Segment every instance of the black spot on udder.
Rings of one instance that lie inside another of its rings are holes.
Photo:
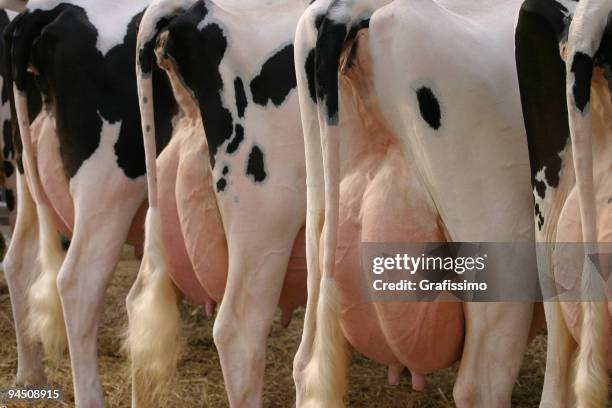
[[[235,127],[235,133],[234,137],[227,146],[226,151],[229,154],[236,152],[244,138],[244,129],[242,125],[238,124]]]
[[[260,73],[250,82],[250,87],[254,102],[265,107],[270,100],[275,106],[280,106],[289,94],[296,86],[296,79],[294,65],[294,61],[293,44],[289,44],[273,55],[263,64]]]
[[[239,117],[244,117],[245,110],[247,105],[247,100],[245,91],[243,83],[241,78],[237,77],[234,82],[235,95],[237,110]]]
[[[574,74],[575,80],[572,90],[577,108],[583,113],[590,99],[590,90],[593,67],[593,61],[591,57],[581,52],[577,52],[575,53],[571,68],[571,72]]]
[[[423,118],[429,125],[429,126],[435,130],[439,129],[441,125],[441,114],[439,102],[429,87],[422,87],[416,90],[420,113]]]
[[[227,175],[229,172],[229,168],[228,166],[224,166],[223,171],[222,169],[222,174],[225,175]]]
[[[253,146],[249,155],[247,166],[246,174],[253,179],[254,182],[260,182],[264,181],[267,176],[265,169],[264,159],[264,155],[261,149],[257,146]]]
[[[13,211],[15,208],[15,198],[12,190],[8,189],[5,192],[5,196],[7,207],[7,208],[9,211]]]

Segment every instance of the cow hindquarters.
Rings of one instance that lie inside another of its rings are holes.
[[[524,318],[533,314],[533,304],[525,302],[499,303],[485,303],[469,302],[464,304],[466,324],[466,337],[458,377],[453,390],[453,394],[457,407],[462,408],[510,407],[513,386],[516,380],[527,344],[532,319]]]
[[[39,342],[28,335],[26,325],[28,312],[27,295],[32,279],[38,275],[40,268],[37,261],[38,247],[38,221],[34,202],[27,187],[25,175],[17,173],[17,191],[19,198],[16,225],[3,265],[9,290],[14,320],[17,342],[18,363],[17,367],[16,386],[46,383],[45,378],[41,346]]]

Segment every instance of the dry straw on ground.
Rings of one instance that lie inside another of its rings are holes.
[[[200,308],[183,303],[182,311],[185,346],[178,370],[179,375],[175,386],[163,405],[182,408],[201,407],[219,408],[227,406],[220,365],[212,338],[212,320],[205,318]],[[347,401],[350,407],[405,408],[418,407],[427,408],[455,406],[452,402],[452,387],[456,372],[456,367],[427,376],[427,390],[419,394],[410,389],[410,378],[406,375],[398,387],[389,386],[386,382],[386,367],[356,355],[350,370],[350,388]],[[110,408],[130,406],[130,385],[127,361],[121,350],[121,334],[126,324],[125,297],[138,270],[138,262],[126,251],[108,291],[99,341],[100,371],[107,403]],[[268,343],[267,363],[264,396],[264,407],[293,407],[294,397],[292,375],[292,358],[297,348],[301,332],[303,309],[296,314],[288,329],[284,329],[275,321]],[[529,347],[513,396],[513,406],[524,408],[537,407],[542,385],[545,360],[545,336],[539,336]],[[16,351],[9,296],[4,289],[0,294],[0,388],[11,386],[16,368]],[[69,363],[67,357],[57,367],[49,370],[51,383],[64,389],[64,399],[62,403],[31,404],[30,407],[50,407],[73,406],[72,382]]]

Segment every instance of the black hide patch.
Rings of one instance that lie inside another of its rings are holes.
[[[348,30],[345,24],[324,18],[320,25],[316,46],[314,68],[317,99],[325,105],[328,124],[337,124],[338,120],[338,73],[340,57]]]
[[[570,20],[566,16],[570,11],[561,3],[555,0],[527,0],[522,3],[521,12],[525,14],[529,14],[535,16],[539,16],[545,23],[547,27],[556,38],[558,43],[567,38],[568,29]]]
[[[9,99],[8,87],[10,83],[6,81],[7,77],[6,66],[5,67],[6,58],[6,54],[7,50],[5,45],[4,36],[0,36],[0,57],[2,61],[0,64],[0,74],[4,80],[0,95],[1,104],[5,104]],[[0,10],[0,33],[3,32],[10,22],[6,10]]]
[[[178,72],[184,83],[194,94],[198,102],[208,143],[211,166],[215,167],[215,156],[220,146],[232,137],[234,126],[234,121],[229,109],[223,105],[221,95],[224,85],[219,68],[227,47],[227,40],[221,27],[214,23],[208,24],[199,31],[197,27],[207,14],[207,10],[204,2],[198,2],[185,13],[172,21],[169,26],[169,34],[165,52],[174,58]]]
[[[309,52],[305,61],[305,65],[304,67],[306,75],[308,86],[309,94],[312,100],[316,103],[316,97],[315,74],[315,50],[313,49],[309,51]]]
[[[264,159],[264,155],[261,149],[257,146],[253,146],[249,155],[247,166],[246,173],[255,183],[263,182],[267,176],[265,169]]]
[[[235,82],[234,80],[235,95],[237,110],[239,117],[244,117],[245,110],[247,106],[247,99],[243,83],[241,77],[236,77]]]
[[[558,11],[560,6],[553,1],[549,2],[528,0],[523,5],[519,13],[515,35],[516,52],[515,52],[523,116],[527,134],[532,186],[539,197],[544,198],[546,187],[545,182],[536,180],[537,174],[544,169],[544,178],[550,187],[555,188],[559,185],[562,162],[560,155],[569,141],[569,130],[565,88],[565,65],[559,54],[559,35],[564,31],[563,20]]]
[[[23,72],[29,62],[40,72],[37,81],[46,101],[55,114],[62,162],[67,176],[72,179],[83,163],[95,152],[100,143],[103,120],[111,124],[120,123],[119,136],[114,148],[117,164],[128,178],[135,178],[145,174],[144,153],[136,88],[135,60],[137,27],[143,12],[135,16],[128,25],[125,39],[103,56],[96,46],[97,30],[88,20],[85,10],[76,6],[63,4],[49,11],[36,10],[23,16],[22,26],[17,29],[28,33],[14,45],[15,66],[18,78],[24,78]],[[161,149],[170,137],[172,112],[176,112],[176,106],[172,103],[165,105],[168,109],[164,109],[163,99],[172,95],[167,78],[160,72],[153,90],[159,100],[160,110],[155,109],[158,129],[158,145]]]
[[[3,144],[3,148],[2,155],[5,160],[9,160],[14,157],[13,136],[12,126],[10,120],[4,120],[2,130]]]
[[[221,192],[224,191],[227,185],[227,181],[222,177],[217,181],[216,186],[217,192]]]
[[[571,71],[574,75],[575,81],[572,90],[577,108],[584,113],[590,99],[590,91],[593,67],[593,59],[585,53],[577,52],[574,56],[571,68]]]
[[[232,154],[236,152],[238,149],[241,143],[244,139],[244,129],[242,125],[238,124],[236,124],[235,129],[235,133],[234,137],[227,146],[226,151],[228,154]]]
[[[533,179],[532,184],[537,194],[540,198],[544,198],[545,197],[546,185],[543,181]]]
[[[149,75],[152,71],[154,66],[156,66],[155,61],[155,55],[154,53],[157,40],[157,36],[155,35],[139,48],[138,57],[140,64],[142,73],[145,75]],[[172,19],[172,17],[167,16],[163,17],[156,23],[155,32],[158,33],[165,28],[166,28]]]
[[[14,171],[14,167],[12,163],[10,161],[6,160],[4,160],[3,163],[3,168],[5,177],[9,178],[13,175]]]
[[[227,176],[229,172],[229,168],[226,164],[226,166],[224,166],[222,170],[222,174],[224,177],[222,177],[217,181],[216,186],[217,192],[222,192],[226,189],[227,185],[227,181],[225,177],[225,176]]]
[[[441,112],[439,102],[429,87],[420,87],[416,92],[420,113],[423,119],[432,129],[437,130],[441,127]]]
[[[293,89],[297,87],[294,65],[294,49],[293,44],[289,44],[269,58],[262,66],[260,73],[251,81],[250,86],[252,96],[254,102],[265,107],[270,100],[277,107],[281,105]]]
[[[5,193],[5,201],[6,199],[7,208],[9,211],[13,211],[15,208],[15,198],[12,190],[6,190]]]
[[[540,230],[541,230],[544,223],[544,219],[543,214],[542,214],[540,209],[539,204],[536,203],[534,208],[535,212],[535,216],[539,231]]]
[[[349,27],[346,24],[338,22],[332,19],[325,17],[320,23],[316,20],[315,24],[318,28],[314,66],[317,99],[324,104],[326,109],[328,124],[336,125],[338,121],[338,73],[340,57],[346,43],[347,42],[354,39],[358,31],[369,26],[369,19],[364,19]],[[335,7],[333,3],[331,7]]]

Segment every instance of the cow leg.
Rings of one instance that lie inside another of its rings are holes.
[[[40,343],[31,339],[26,332],[28,308],[28,293],[31,283],[40,272],[40,267],[37,261],[38,251],[38,221],[35,204],[31,196],[23,174],[17,174],[17,189],[19,198],[16,225],[4,262],[4,269],[9,290],[14,320],[17,343],[18,363],[16,381],[17,385],[28,385],[41,384],[46,382],[42,357],[42,348]]]
[[[544,302],[548,330],[547,343],[547,351],[546,366],[543,390],[540,408],[561,408],[572,406],[573,393],[570,388],[570,376],[573,369],[572,364],[572,358],[576,349],[576,344],[565,324],[559,302]]]
[[[457,380],[453,390],[453,394],[457,407],[511,408],[511,395],[527,344],[533,310],[533,303],[465,303],[466,329],[465,343]]]
[[[127,200],[121,202],[122,208],[118,208],[116,203],[98,203],[100,207],[92,201],[91,205],[77,203],[74,234],[66,258],[58,276],[58,288],[62,302],[70,352],[76,407],[103,407],[104,403],[97,365],[97,332],[104,300],[104,294],[113,271],[120,257],[121,249],[126,239],[130,225],[138,204]],[[102,207],[106,211],[98,211]]]
[[[228,234],[229,264],[228,280],[225,292],[213,330],[214,340],[219,354],[229,400],[231,407],[261,407],[265,364],[266,341],[278,303],[291,251],[299,226],[288,225],[282,228],[269,228],[262,233],[258,232],[256,238],[250,233],[247,239],[243,239],[244,234]],[[271,225],[274,223],[263,221],[259,217],[258,225]],[[282,237],[277,232],[282,230]]]

